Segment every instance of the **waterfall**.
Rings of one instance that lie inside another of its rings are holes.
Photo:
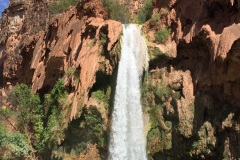
[[[115,96],[114,103],[114,107],[112,115],[112,122],[109,149],[109,160],[146,160],[146,144],[144,134],[144,126],[142,116],[142,108],[140,99],[141,95],[140,86],[140,79],[144,68],[148,68],[148,63],[147,48],[144,40],[141,34],[141,30],[137,26],[133,24],[129,24],[127,25],[123,25],[123,33],[122,42],[121,59],[119,63],[118,73],[117,78],[117,83]]]

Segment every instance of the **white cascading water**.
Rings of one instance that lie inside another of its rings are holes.
[[[147,48],[143,36],[141,35],[141,31],[136,25],[132,24],[123,25],[123,33],[122,42],[121,59],[119,63],[118,73],[117,78],[117,83],[115,96],[114,107],[112,115],[112,125],[110,138],[109,151],[109,160],[146,160],[146,145],[144,133],[144,126],[142,116],[142,108],[140,99],[141,95],[140,86],[140,79],[144,68],[147,69],[148,67],[148,61]]]

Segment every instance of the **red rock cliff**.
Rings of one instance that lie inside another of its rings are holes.
[[[55,83],[59,78],[64,76],[64,74],[69,68],[73,68],[78,76],[79,81],[75,84],[72,76],[65,79],[65,83],[72,87],[73,99],[74,99],[71,118],[75,116],[77,108],[79,102],[86,104],[88,97],[88,93],[95,82],[95,75],[100,66],[100,62],[106,63],[106,70],[107,74],[112,74],[113,66],[115,62],[108,58],[108,55],[104,54],[105,46],[107,51],[111,51],[118,40],[121,33],[121,23],[106,19],[108,15],[103,8],[102,3],[96,0],[97,1],[85,1],[81,2],[75,7],[73,7],[52,19],[52,20],[47,27],[46,24],[48,20],[47,14],[43,17],[39,17],[39,15],[35,15],[38,19],[31,21],[27,17],[31,9],[25,8],[27,4],[22,2],[16,3],[12,2],[7,11],[8,21],[9,24],[2,29],[3,33],[6,27],[9,33],[2,42],[2,48],[1,52],[2,56],[5,60],[1,63],[3,67],[3,82],[0,84],[6,86],[6,83],[12,83],[13,85],[17,82],[32,85],[32,91],[37,92],[46,91],[52,88]],[[46,5],[46,2],[35,2],[30,5],[39,9],[39,6]],[[9,15],[16,11],[10,8],[12,7],[24,7],[18,10],[16,15],[12,19]],[[106,44],[101,44],[100,39],[102,34],[106,34]],[[36,22],[41,23],[40,18],[45,18],[42,27],[35,24]],[[45,29],[46,26],[46,31],[40,31],[41,29]],[[28,32],[23,32],[25,28]],[[36,26],[41,27],[39,30]],[[47,10],[43,6],[43,10]],[[27,24],[23,23],[25,20]]]
[[[150,43],[149,45],[161,49],[161,54],[160,59],[153,59],[150,63],[150,81],[157,86],[166,87],[166,91],[170,87],[169,95],[159,97],[164,99],[156,100],[152,102],[163,106],[163,110],[159,115],[159,122],[165,133],[162,139],[163,143],[157,147],[163,147],[163,151],[156,147],[154,148],[155,143],[149,143],[149,148],[156,153],[151,156],[157,158],[169,157],[179,159],[238,159],[240,156],[239,151],[239,122],[240,105],[239,100],[240,96],[239,83],[239,38],[240,27],[239,22],[240,19],[239,14],[240,2],[237,0],[214,0],[210,1],[200,0],[153,0],[154,9],[154,13],[160,13],[161,17],[159,22],[152,27],[151,22],[147,22],[144,27],[144,31],[148,34],[149,39],[154,42],[154,32],[161,28],[171,28],[171,33],[170,37],[164,45],[156,43]],[[164,127],[163,122],[165,122],[169,128]],[[154,51],[149,55],[154,57]],[[157,96],[157,92],[150,96]],[[163,105],[158,102],[163,100]],[[159,78],[157,74],[163,75]],[[166,155],[170,153],[171,156]]]

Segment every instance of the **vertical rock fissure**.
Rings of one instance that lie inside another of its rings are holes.
[[[114,103],[114,107],[112,115],[112,123],[110,139],[109,150],[109,160],[146,160],[146,144],[144,134],[144,126],[142,116],[142,108],[140,99],[141,95],[140,86],[140,79],[144,68],[148,68],[147,63],[148,60],[147,55],[147,48],[143,38],[141,34],[141,30],[137,26],[133,24],[123,25],[122,49],[121,54],[121,59],[119,63],[118,73],[117,78],[117,83],[115,96]]]

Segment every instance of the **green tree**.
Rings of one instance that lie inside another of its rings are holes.
[[[26,157],[29,157],[29,155],[28,155],[31,149],[31,148],[28,144],[27,137],[26,139],[25,135],[19,132],[14,132],[16,133],[10,132],[9,132],[7,128],[0,125],[0,159],[14,160]]]
[[[33,94],[31,90],[27,85],[23,84],[17,84],[14,88],[12,92],[10,94],[10,99],[14,108],[13,108],[15,112],[14,113],[17,119],[17,127],[19,131],[23,134],[27,135],[28,139],[30,140],[32,145],[36,150],[40,152],[43,148],[42,140],[43,138],[43,129],[44,131],[43,124],[43,112],[40,99],[38,95],[37,94]],[[34,132],[34,134],[31,133]]]
[[[147,20],[151,19],[153,9],[152,0],[146,0],[144,6],[139,12],[137,18],[138,19],[138,23],[143,24],[141,23],[145,23]]]
[[[60,80],[58,80],[53,88],[49,94],[45,94],[45,98],[44,105],[41,105],[41,101],[38,94],[34,94],[28,86],[24,84],[17,84],[13,89],[9,95],[10,100],[13,107],[11,108],[3,106],[0,107],[0,120],[2,120],[2,124],[9,125],[5,128],[0,125],[0,159],[34,159],[38,156],[43,155],[48,158],[52,155],[52,151],[54,147],[58,146],[64,140],[65,136],[65,131],[68,126],[69,120],[70,107],[71,101],[67,100],[67,92],[64,86],[64,82],[61,78]],[[45,114],[43,111],[43,107],[45,107]],[[13,119],[17,124],[12,123]],[[9,131],[11,127],[14,131]]]
[[[51,14],[55,14],[63,12],[65,10],[71,6],[73,6],[77,4],[77,3],[81,1],[79,0],[60,0],[58,1],[57,1],[50,3],[49,7],[49,11]]]
[[[117,0],[102,0],[102,2],[104,6],[104,7],[108,12],[110,16],[111,19],[119,21],[123,23],[129,23],[130,21],[130,13],[128,8],[123,4],[122,4]]]
[[[68,105],[67,102],[67,92],[64,86],[64,81],[61,79],[57,81],[57,82],[50,93],[45,95],[45,100],[44,107],[45,105],[47,111],[46,114],[46,120],[47,124],[44,133],[44,141],[47,146],[45,147],[49,148],[54,147],[52,146],[58,145],[64,140],[64,136],[65,136],[64,132],[68,125],[69,119],[69,108],[71,107],[65,107],[63,106]]]
[[[156,41],[160,42],[161,43],[165,43],[168,39],[171,33],[171,31],[170,30],[166,28],[161,28],[163,29],[158,30],[155,35]]]

